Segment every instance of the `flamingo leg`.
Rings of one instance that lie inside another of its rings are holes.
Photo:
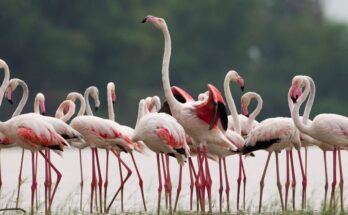
[[[340,184],[339,182],[340,190],[341,210],[341,212],[344,212],[344,202],[343,195],[344,181],[342,167],[341,154],[341,150],[339,146],[337,150],[338,156],[339,167],[340,177]]]
[[[121,212],[125,211],[124,210],[124,202],[123,195],[124,197],[123,193],[124,195],[123,185],[120,192],[121,192]],[[123,180],[123,176],[122,167],[120,160],[118,160],[119,168],[120,181],[122,184]]]
[[[223,188],[222,173],[222,166],[221,168],[222,163],[221,160],[222,160],[220,156],[219,159],[219,177],[220,181],[219,194],[219,212],[222,213],[222,198]]]
[[[1,155],[0,158],[0,191],[2,187],[2,175],[1,162]],[[1,154],[1,150],[0,148],[0,152]]]
[[[161,200],[162,184],[161,173],[160,160],[158,152],[156,155],[157,159],[158,175],[158,180],[159,184],[158,189],[158,205],[157,214],[160,214],[160,204]]]
[[[44,152],[39,151],[39,152],[49,164],[52,169],[56,172],[57,178],[56,184],[53,190],[53,192],[50,200],[49,209],[50,209],[58,186],[62,176],[60,172],[58,170],[51,162],[43,153]]]
[[[138,183],[141,190],[141,194],[144,208],[145,211],[147,211],[145,199],[144,194],[143,185],[143,181],[139,171],[135,160],[132,152],[130,152],[130,153],[134,166],[135,167],[138,178]]]
[[[106,164],[105,175],[104,190],[104,211],[106,211],[107,193],[108,181],[108,174],[109,170],[108,172],[109,166],[109,149],[106,149]]]
[[[194,182],[192,170],[192,160],[190,156],[188,159],[189,170],[190,178],[190,209],[192,212],[193,205],[192,207],[193,197],[193,192]]]
[[[83,150],[79,149],[79,154],[80,170],[80,179],[81,177],[80,186],[80,210],[82,210],[82,206],[83,196],[82,198],[83,190],[83,175],[82,160],[82,151]]]
[[[167,179],[166,181],[167,177],[166,168],[166,164],[164,159],[164,155],[162,154],[161,153],[162,166],[163,170],[164,180],[165,196],[165,208],[168,209],[168,190]]]
[[[31,212],[33,215],[34,211],[34,199],[35,193],[37,186],[36,176],[35,163],[35,152],[32,152],[32,177],[31,194]]]
[[[97,163],[98,179],[99,194],[100,206],[100,212],[102,213],[103,208],[102,203],[102,188],[103,184],[100,165],[99,159],[98,150],[99,149],[95,148],[96,161]]]
[[[178,201],[181,190],[182,180],[182,165],[180,165],[179,168],[179,180],[177,190],[175,202],[174,209],[174,213],[176,210]]]
[[[270,158],[271,158],[271,152],[269,152],[265,166],[260,182],[260,193],[259,208],[259,213],[261,213],[262,204],[262,200],[264,184],[264,180],[267,170]]]
[[[126,168],[127,172],[126,178],[123,180],[125,181],[121,180],[121,182],[120,187],[119,187],[111,201],[108,207],[107,208],[106,212],[108,212],[109,211],[111,206],[115,200],[118,194],[123,188],[125,184],[130,177],[132,173],[131,169],[130,169],[120,157],[114,149],[111,149],[112,152],[116,157],[121,164]]]
[[[96,185],[96,181],[95,164],[95,159],[94,150],[95,149],[91,148],[92,156],[92,176],[91,187],[90,204],[90,213],[94,212],[93,211],[93,204],[94,190],[96,189],[94,189]]]
[[[295,206],[295,201],[296,185],[296,180],[294,166],[293,157],[292,148],[289,153],[290,157],[292,178],[292,201],[293,209],[294,211],[296,207]]]
[[[222,159],[224,168],[225,179],[226,187],[225,189],[226,195],[227,211],[229,214],[230,210],[230,202],[229,195],[230,189],[228,177],[226,165],[226,158],[224,158]]]
[[[199,190],[199,181],[195,180],[197,179],[197,175],[194,167],[193,162],[191,158],[192,157],[187,158],[189,159],[189,164],[191,165],[192,177],[193,175],[192,182],[194,183],[196,191],[196,204],[197,204],[196,206],[198,212],[199,210],[200,199]],[[190,202],[191,204],[192,206],[192,201]]]
[[[204,196],[205,192],[204,183],[204,174],[202,165],[202,159],[200,146],[198,146],[197,149],[197,156],[198,170],[196,180],[196,185],[199,189],[198,196],[199,196],[200,204],[202,212],[205,212],[205,207],[204,203],[205,199]]]
[[[36,152],[35,155],[36,156],[35,159],[35,169],[36,181],[37,179],[37,174],[38,160],[38,152]],[[38,193],[36,189],[35,195],[36,194],[35,198],[36,200],[36,208],[38,211]]]
[[[302,209],[305,209],[306,207],[306,194],[305,196],[307,184],[307,179],[304,169],[303,165],[302,158],[300,150],[297,150],[300,163],[302,178],[303,178],[302,183]]]
[[[166,155],[167,172],[167,177],[166,181],[167,180],[168,193],[169,199],[168,197],[169,203],[169,211],[171,215],[172,213],[172,187],[171,180],[170,171],[170,167],[169,163],[170,163],[169,159],[169,155]]]
[[[242,155],[240,155],[241,159],[241,165],[243,177],[243,210],[245,210],[245,206],[246,192],[246,183],[247,179],[245,170],[244,165],[243,158],[242,160]]]
[[[286,152],[286,176],[285,191],[285,210],[287,210],[288,197],[288,193],[290,185],[290,179],[289,164],[289,153],[290,153],[287,149]]]
[[[242,160],[240,155],[239,160],[239,172],[237,180],[237,212],[239,209],[239,204],[240,190],[241,178],[242,172],[242,168],[241,164]]]
[[[211,214],[212,210],[212,196],[211,194],[212,180],[210,173],[208,160],[207,156],[207,152],[206,147],[207,146],[203,145],[203,152],[205,164],[206,174],[206,180],[205,178],[207,191],[208,197],[209,211]]]
[[[305,149],[305,175],[307,180],[307,174],[308,176],[307,171],[307,162],[308,158],[307,160],[308,156],[308,150],[306,146]],[[306,196],[307,192],[307,189],[305,189],[305,195],[304,193],[305,197],[305,208],[307,205],[307,194]]]
[[[277,186],[279,191],[281,203],[282,211],[284,211],[283,197],[282,194],[282,188],[280,180],[279,171],[279,165],[278,154],[279,153],[275,152],[276,161],[276,165],[277,181]]]
[[[337,151],[336,147],[333,151],[333,175],[332,188],[331,193],[330,204],[330,208],[331,208],[333,204],[331,203],[335,203],[332,201],[335,201],[335,194],[336,178],[336,149]]]
[[[328,180],[327,165],[326,151],[323,150],[324,164],[325,177],[325,181],[324,190],[325,190],[324,197],[324,212],[326,208],[327,197],[328,185]]]
[[[20,167],[18,179],[18,188],[17,195],[16,206],[18,209],[19,200],[20,192],[22,181],[22,171],[23,165],[24,153],[24,149],[22,149],[22,153],[21,158]]]

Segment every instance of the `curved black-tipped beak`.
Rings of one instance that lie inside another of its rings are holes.
[[[45,115],[45,112],[41,112],[41,115]]]
[[[292,99],[293,103],[296,103],[298,98],[297,96],[293,97],[295,96],[291,96],[291,101]]]
[[[147,17],[145,17],[142,21],[141,23],[145,23],[147,21]]]
[[[95,112],[97,112],[99,108],[100,107],[95,107]]]
[[[246,118],[247,117],[251,116],[249,114],[245,114]]]
[[[115,104],[115,101],[112,101],[113,104]]]
[[[242,86],[241,87],[241,91],[244,92],[244,88],[246,87]]]
[[[13,105],[13,100],[12,99],[8,99],[7,97],[7,101],[12,105]]]

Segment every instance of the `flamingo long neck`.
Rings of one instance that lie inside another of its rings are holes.
[[[7,88],[8,82],[9,84],[10,74],[9,68],[8,66],[4,61],[0,59],[0,61],[2,61],[2,65],[4,66],[0,67],[4,70],[4,78],[0,88],[0,106],[1,106],[4,95]]]
[[[93,111],[92,113],[91,107],[89,101],[89,99],[88,99],[92,91],[92,88],[87,88],[84,94],[84,99],[86,103],[86,111],[87,115],[93,116]]]
[[[229,109],[231,113],[233,121],[234,128],[237,133],[240,134],[241,134],[241,128],[238,117],[237,111],[233,97],[230,89],[230,85],[231,77],[228,72],[224,80],[224,91]]]
[[[12,115],[12,117],[18,116],[22,111],[28,99],[28,96],[29,92],[27,84],[22,80],[18,79],[17,80],[17,81],[19,85],[20,86],[21,86],[23,90],[23,94],[21,99],[16,109]]]
[[[82,94],[76,92],[73,92],[69,93],[68,97],[72,97],[73,99],[73,103],[77,97],[78,101],[79,99],[80,104],[80,108],[77,114],[77,116],[80,116],[85,114],[86,110],[86,101],[84,97],[83,95],[82,97]]]
[[[164,50],[162,66],[162,80],[165,97],[173,113],[173,110],[179,108],[181,105],[175,98],[171,90],[170,82],[169,77],[169,68],[171,53],[171,39],[169,31],[167,26],[166,23],[162,29],[162,30],[164,37]]]
[[[257,103],[257,105],[255,109],[250,115],[248,118],[247,124],[247,128],[251,128],[252,124],[257,116],[258,116],[261,110],[263,105],[263,101],[261,97],[261,96],[256,93],[253,93],[252,92],[251,97],[256,99]]]
[[[35,97],[34,106],[34,113],[40,114],[40,108],[39,105],[40,107],[39,102],[40,104],[39,97],[38,96]]]
[[[308,99],[306,103],[302,120],[304,124],[307,124],[307,122],[309,118],[310,113],[314,102],[316,91],[316,87],[314,82],[312,78],[308,76],[305,76],[308,80],[310,84],[310,91]]]
[[[139,102],[138,110],[138,114],[136,122],[136,126],[135,127],[137,126],[140,120],[145,114],[146,104],[144,99],[141,99]]]
[[[304,77],[305,89],[305,90],[301,96],[299,98],[293,107],[291,111],[291,116],[293,120],[296,127],[302,132],[309,135],[312,133],[311,127],[310,126],[305,124],[300,120],[299,111],[300,107],[308,96],[310,91],[310,84],[308,79]],[[289,96],[288,97],[289,99]]]
[[[115,116],[113,104],[112,99],[112,90],[109,86],[107,89],[107,98],[108,112],[108,116],[109,120],[115,121]]]
[[[70,100],[66,100],[62,102],[58,108],[56,112],[63,112],[64,114],[64,109],[67,104],[69,108],[67,113],[65,113],[62,117],[58,118],[65,122],[69,121],[71,119],[75,112],[75,106],[74,102],[73,102]]]

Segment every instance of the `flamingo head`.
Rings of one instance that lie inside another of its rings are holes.
[[[242,92],[244,91],[245,85],[244,80],[236,71],[232,70],[230,70],[227,74],[226,76],[230,78],[230,80],[236,82],[239,86]]]
[[[35,102],[37,106],[38,104],[40,111],[40,113],[43,115],[45,115],[46,110],[45,107],[45,96],[41,93],[37,93],[35,98]]]
[[[295,103],[296,103],[298,99],[302,94],[302,85],[304,84],[303,80],[301,76],[295,76],[292,81],[292,84],[289,93],[291,98],[294,104]]]
[[[13,91],[15,91],[19,83],[18,79],[11,79],[7,87],[6,92],[6,98],[8,102],[12,105],[13,104],[12,95]]]
[[[162,18],[157,17],[150,15],[146,16],[142,21],[142,23],[153,23],[156,28],[161,29],[166,26],[166,23],[164,19]]]
[[[96,87],[92,87],[92,89],[90,95],[93,99],[95,103],[95,111],[97,111],[98,110],[100,106],[99,93],[98,89]]]
[[[116,95],[115,84],[113,82],[109,82],[107,85],[107,89],[109,93],[111,93],[112,104],[113,103],[117,102],[116,101]]]

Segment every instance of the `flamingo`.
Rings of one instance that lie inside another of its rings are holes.
[[[99,107],[99,95],[97,87],[90,87],[85,91],[86,109],[88,115],[80,116],[75,117],[70,123],[72,127],[81,133],[83,137],[87,144],[89,144],[92,150],[92,172],[91,195],[90,210],[92,213],[93,205],[93,196],[96,185],[95,159],[97,163],[99,183],[100,205],[102,205],[102,197],[101,193],[102,183],[102,179],[100,169],[98,152],[96,147],[105,147],[109,146],[118,159],[120,159],[115,147],[119,147],[126,151],[131,151],[135,147],[130,137],[126,134],[124,134],[122,129],[119,124],[110,120],[103,119],[92,115],[93,114],[90,105],[88,101],[88,96],[91,95],[94,99],[97,107]],[[128,174],[125,181],[121,182],[120,188],[125,182],[129,177],[131,173],[130,169],[128,168],[122,160],[120,160],[122,164],[128,170]],[[100,210],[102,213],[102,206]]]
[[[243,151],[243,154],[262,149],[268,151],[268,157],[266,163],[260,182],[260,194],[259,209],[259,213],[261,213],[262,201],[262,197],[264,184],[264,180],[268,165],[272,152],[275,152],[276,162],[277,185],[280,196],[282,210],[284,210],[284,204],[283,200],[281,184],[279,176],[279,168],[278,153],[282,150],[291,147],[295,147],[298,151],[301,146],[300,138],[300,134],[294,125],[291,118],[285,117],[275,117],[266,119],[259,123],[259,125],[253,129],[249,133],[242,151]],[[304,182],[305,182],[305,177],[303,169],[301,156],[299,152],[300,163],[301,165],[301,170]],[[290,99],[288,98],[289,109],[292,109],[292,104]],[[299,95],[301,91],[296,91],[297,95]]]
[[[47,158],[41,151],[42,150],[47,148],[56,150],[63,151],[64,147],[69,145],[66,140],[59,135],[55,130],[52,125],[44,121],[41,117],[37,117],[37,114],[31,113],[23,114],[12,118],[4,122],[0,122],[0,131],[6,135],[11,141],[15,142],[25,149],[31,150],[32,154],[32,175],[33,179],[31,189],[32,190],[31,197],[31,202],[32,214],[34,209],[33,207],[34,203],[34,194],[36,191],[37,184],[36,177],[35,152],[39,152],[49,164],[57,174],[57,182],[54,189],[50,202],[50,207],[54,197],[57,188],[61,179],[61,174],[51,162]]]
[[[299,114],[299,109],[302,104],[309,95],[310,87],[310,83],[308,79],[304,76],[295,76],[292,81],[292,84],[290,90],[290,95],[289,95],[295,104],[292,113],[292,118],[294,123],[299,130],[303,133],[310,136],[315,139],[332,145],[335,147],[333,151],[333,177],[331,197],[330,202],[330,207],[335,197],[336,175],[336,154],[338,154],[339,167],[340,177],[340,190],[341,210],[344,211],[343,198],[343,174],[342,169],[340,148],[346,146],[348,143],[348,118],[344,116],[336,114],[330,114],[326,113],[317,115],[310,123],[306,124],[300,121]],[[304,94],[298,97],[295,92],[299,90],[303,84],[305,88]]]
[[[202,195],[201,202],[201,207],[203,211],[205,211],[204,202],[204,196],[205,188],[207,188],[209,207],[209,211],[211,211],[211,177],[209,172],[209,168],[206,164],[206,178],[205,180],[203,169],[203,160],[207,160],[206,147],[207,143],[213,143],[227,148],[234,149],[233,145],[226,137],[220,129],[221,128],[227,129],[227,115],[223,99],[220,92],[212,85],[208,84],[209,95],[209,99],[205,101],[191,101],[184,103],[177,101],[172,93],[169,78],[169,64],[171,52],[171,41],[169,31],[166,23],[164,19],[148,15],[143,21],[144,24],[146,22],[154,24],[155,27],[161,30],[164,36],[164,51],[162,69],[162,82],[165,96],[173,116],[184,128],[187,133],[193,138],[194,142],[200,144],[201,147],[197,148],[199,168],[197,177],[201,182],[201,191]],[[201,160],[201,149],[203,155]]]
[[[241,131],[243,136],[247,136],[251,130],[257,126],[258,126],[259,122],[255,120],[256,118],[259,114],[261,110],[263,105],[263,101],[261,97],[258,93],[254,92],[248,92],[244,94],[243,94],[241,98],[241,110],[242,114],[238,115],[240,124],[241,126]],[[257,103],[257,105],[254,111],[249,115],[248,108],[252,99],[256,99]],[[229,124],[229,128],[233,128],[233,125]]]
[[[184,129],[176,120],[176,119],[169,115],[164,113],[149,113],[145,115],[145,101],[141,100],[139,103],[138,122],[136,125],[133,138],[133,141],[143,141],[151,150],[155,152],[157,157],[158,173],[159,184],[158,191],[158,209],[157,211],[160,215],[160,205],[162,185],[160,164],[159,153],[164,153],[164,154],[176,157],[180,166],[180,174],[179,178],[181,179],[182,170],[182,166],[186,159],[189,155],[189,148],[186,142],[186,138]],[[171,202],[171,186],[169,170],[169,161],[168,156],[166,156],[167,174],[165,177],[165,185],[169,192],[169,202]],[[171,210],[171,204],[170,206],[170,212]],[[181,182],[178,183],[181,185]]]
[[[108,116],[109,120],[115,121],[115,116],[113,104],[114,103],[116,102],[116,96],[115,85],[112,81],[107,84],[107,94],[108,112]],[[144,195],[143,186],[143,181],[141,177],[135,160],[132,152],[130,152],[130,153],[134,167],[135,167],[138,178],[138,183],[141,191],[141,195],[143,203],[144,210],[146,211],[146,203]],[[106,211],[106,198],[107,194],[108,174],[108,166],[109,148],[107,148],[106,151],[106,173],[104,187],[104,196],[105,202],[104,207]],[[158,97],[153,99],[151,97],[151,102],[148,100],[151,104],[151,111],[154,111],[160,104],[159,98]],[[120,125],[123,130],[123,132],[132,137],[134,133],[134,129],[128,126],[122,125]],[[143,143],[139,142],[137,142],[135,148],[138,152],[143,153],[144,147],[143,148]],[[123,211],[123,186],[121,189],[121,211]],[[122,177],[121,165],[119,162],[119,166],[121,181],[123,180]],[[120,152],[122,151],[121,149]]]

